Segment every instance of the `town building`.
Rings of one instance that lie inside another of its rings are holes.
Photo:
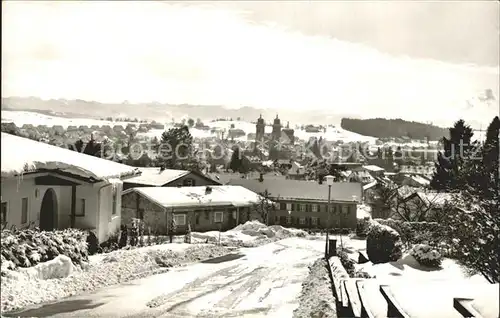
[[[283,134],[285,135],[287,140],[289,144],[294,145],[295,142],[294,129],[289,127],[289,123],[288,121],[286,127],[282,129],[282,136]]]
[[[124,190],[137,187],[167,187],[190,186],[201,186],[218,185],[222,184],[198,172],[184,170],[164,169],[156,167],[150,168],[138,168],[141,173],[140,175],[130,178],[124,181]]]
[[[38,226],[42,230],[62,229],[71,227],[90,230],[94,231],[100,242],[104,241],[118,230],[121,223],[121,201],[122,183],[125,178],[141,174],[136,168],[88,155],[9,134],[1,133],[1,148],[2,152],[1,161],[1,222],[8,227],[25,228],[31,226]]]
[[[253,207],[260,202],[261,198],[258,194],[239,186],[217,186],[171,187],[147,187],[131,188],[123,192],[122,201],[123,224],[128,224],[132,218],[138,218],[143,220],[146,227],[150,228],[153,233],[171,234],[172,230],[177,234],[185,233],[190,225],[192,231],[228,230],[255,217],[252,215]],[[173,221],[175,225],[175,230],[172,226]]]
[[[362,187],[360,183],[335,182],[331,187],[330,206],[330,213],[327,212],[329,189],[328,185],[315,182],[308,181],[269,179],[264,178],[262,181],[251,179],[234,179],[228,182],[228,185],[237,185],[242,186],[254,192],[261,194],[267,193],[269,199],[277,203],[279,207],[269,212],[269,223],[301,228],[348,228],[355,229],[357,224],[357,204],[361,202],[362,198]]]

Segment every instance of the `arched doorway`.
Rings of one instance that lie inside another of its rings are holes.
[[[48,188],[44,195],[41,206],[40,215],[40,230],[48,231],[53,230],[57,227],[57,213],[58,215],[57,206],[57,197],[55,192],[52,188]]]

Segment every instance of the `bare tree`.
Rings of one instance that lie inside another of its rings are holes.
[[[383,185],[377,189],[374,196],[374,200],[372,204],[372,212],[374,216],[377,215],[383,218],[391,214],[393,209],[396,205],[398,201],[399,194],[399,190],[401,186],[398,187],[390,185]]]
[[[275,204],[271,199],[271,193],[269,193],[266,189],[264,192],[260,193],[260,197],[259,201],[255,204],[254,205],[254,209],[258,214],[264,224],[267,225],[269,224],[269,216],[270,212],[275,210],[276,209]]]
[[[447,207],[446,201],[442,202],[442,194],[426,190],[415,192],[407,197],[403,197],[399,195],[395,197],[394,204],[392,210],[391,217],[403,220],[409,222],[438,221],[443,219],[443,214]]]

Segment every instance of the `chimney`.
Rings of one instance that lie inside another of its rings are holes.
[[[212,193],[212,188],[208,186],[207,186],[205,190],[205,194],[207,195]]]

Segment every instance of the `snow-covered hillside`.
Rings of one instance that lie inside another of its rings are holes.
[[[119,124],[124,125],[129,124],[126,122],[113,122],[87,118],[71,118],[52,116],[42,114],[34,112],[24,111],[14,111],[2,110],[2,122],[13,122],[19,127],[25,124],[54,126],[55,125],[60,125],[66,128],[71,125],[77,126],[84,125],[89,126],[96,125],[100,126],[105,125],[109,125],[111,126]]]
[[[125,125],[130,122],[113,122],[94,119],[78,118],[70,118],[50,116],[34,112],[22,111],[2,111],[2,122],[13,122],[19,127],[25,124],[42,125],[52,126],[55,125],[60,125],[66,128],[71,125],[77,126],[84,125],[90,126],[95,125],[101,126],[104,125]],[[344,142],[355,141],[359,141],[374,142],[377,138],[365,136],[345,130],[339,127],[333,128],[329,127],[326,132],[310,133],[303,130],[295,129],[295,136],[303,140],[307,140],[312,137],[322,137],[327,140],[333,141],[338,140],[343,140]],[[255,134],[255,124],[242,121],[216,121],[204,123],[211,129],[205,130],[194,128],[189,129],[194,138],[205,138],[217,136],[218,132],[213,132],[214,129],[218,131],[224,131],[225,137],[233,124],[235,129],[240,129],[244,131],[247,136],[249,133]],[[164,130],[158,129],[153,129],[146,133],[140,134],[149,137],[159,137]],[[272,133],[272,126],[265,126],[265,133]],[[165,123],[165,129],[173,127],[173,123]],[[244,141],[248,140],[246,136],[234,139]]]

